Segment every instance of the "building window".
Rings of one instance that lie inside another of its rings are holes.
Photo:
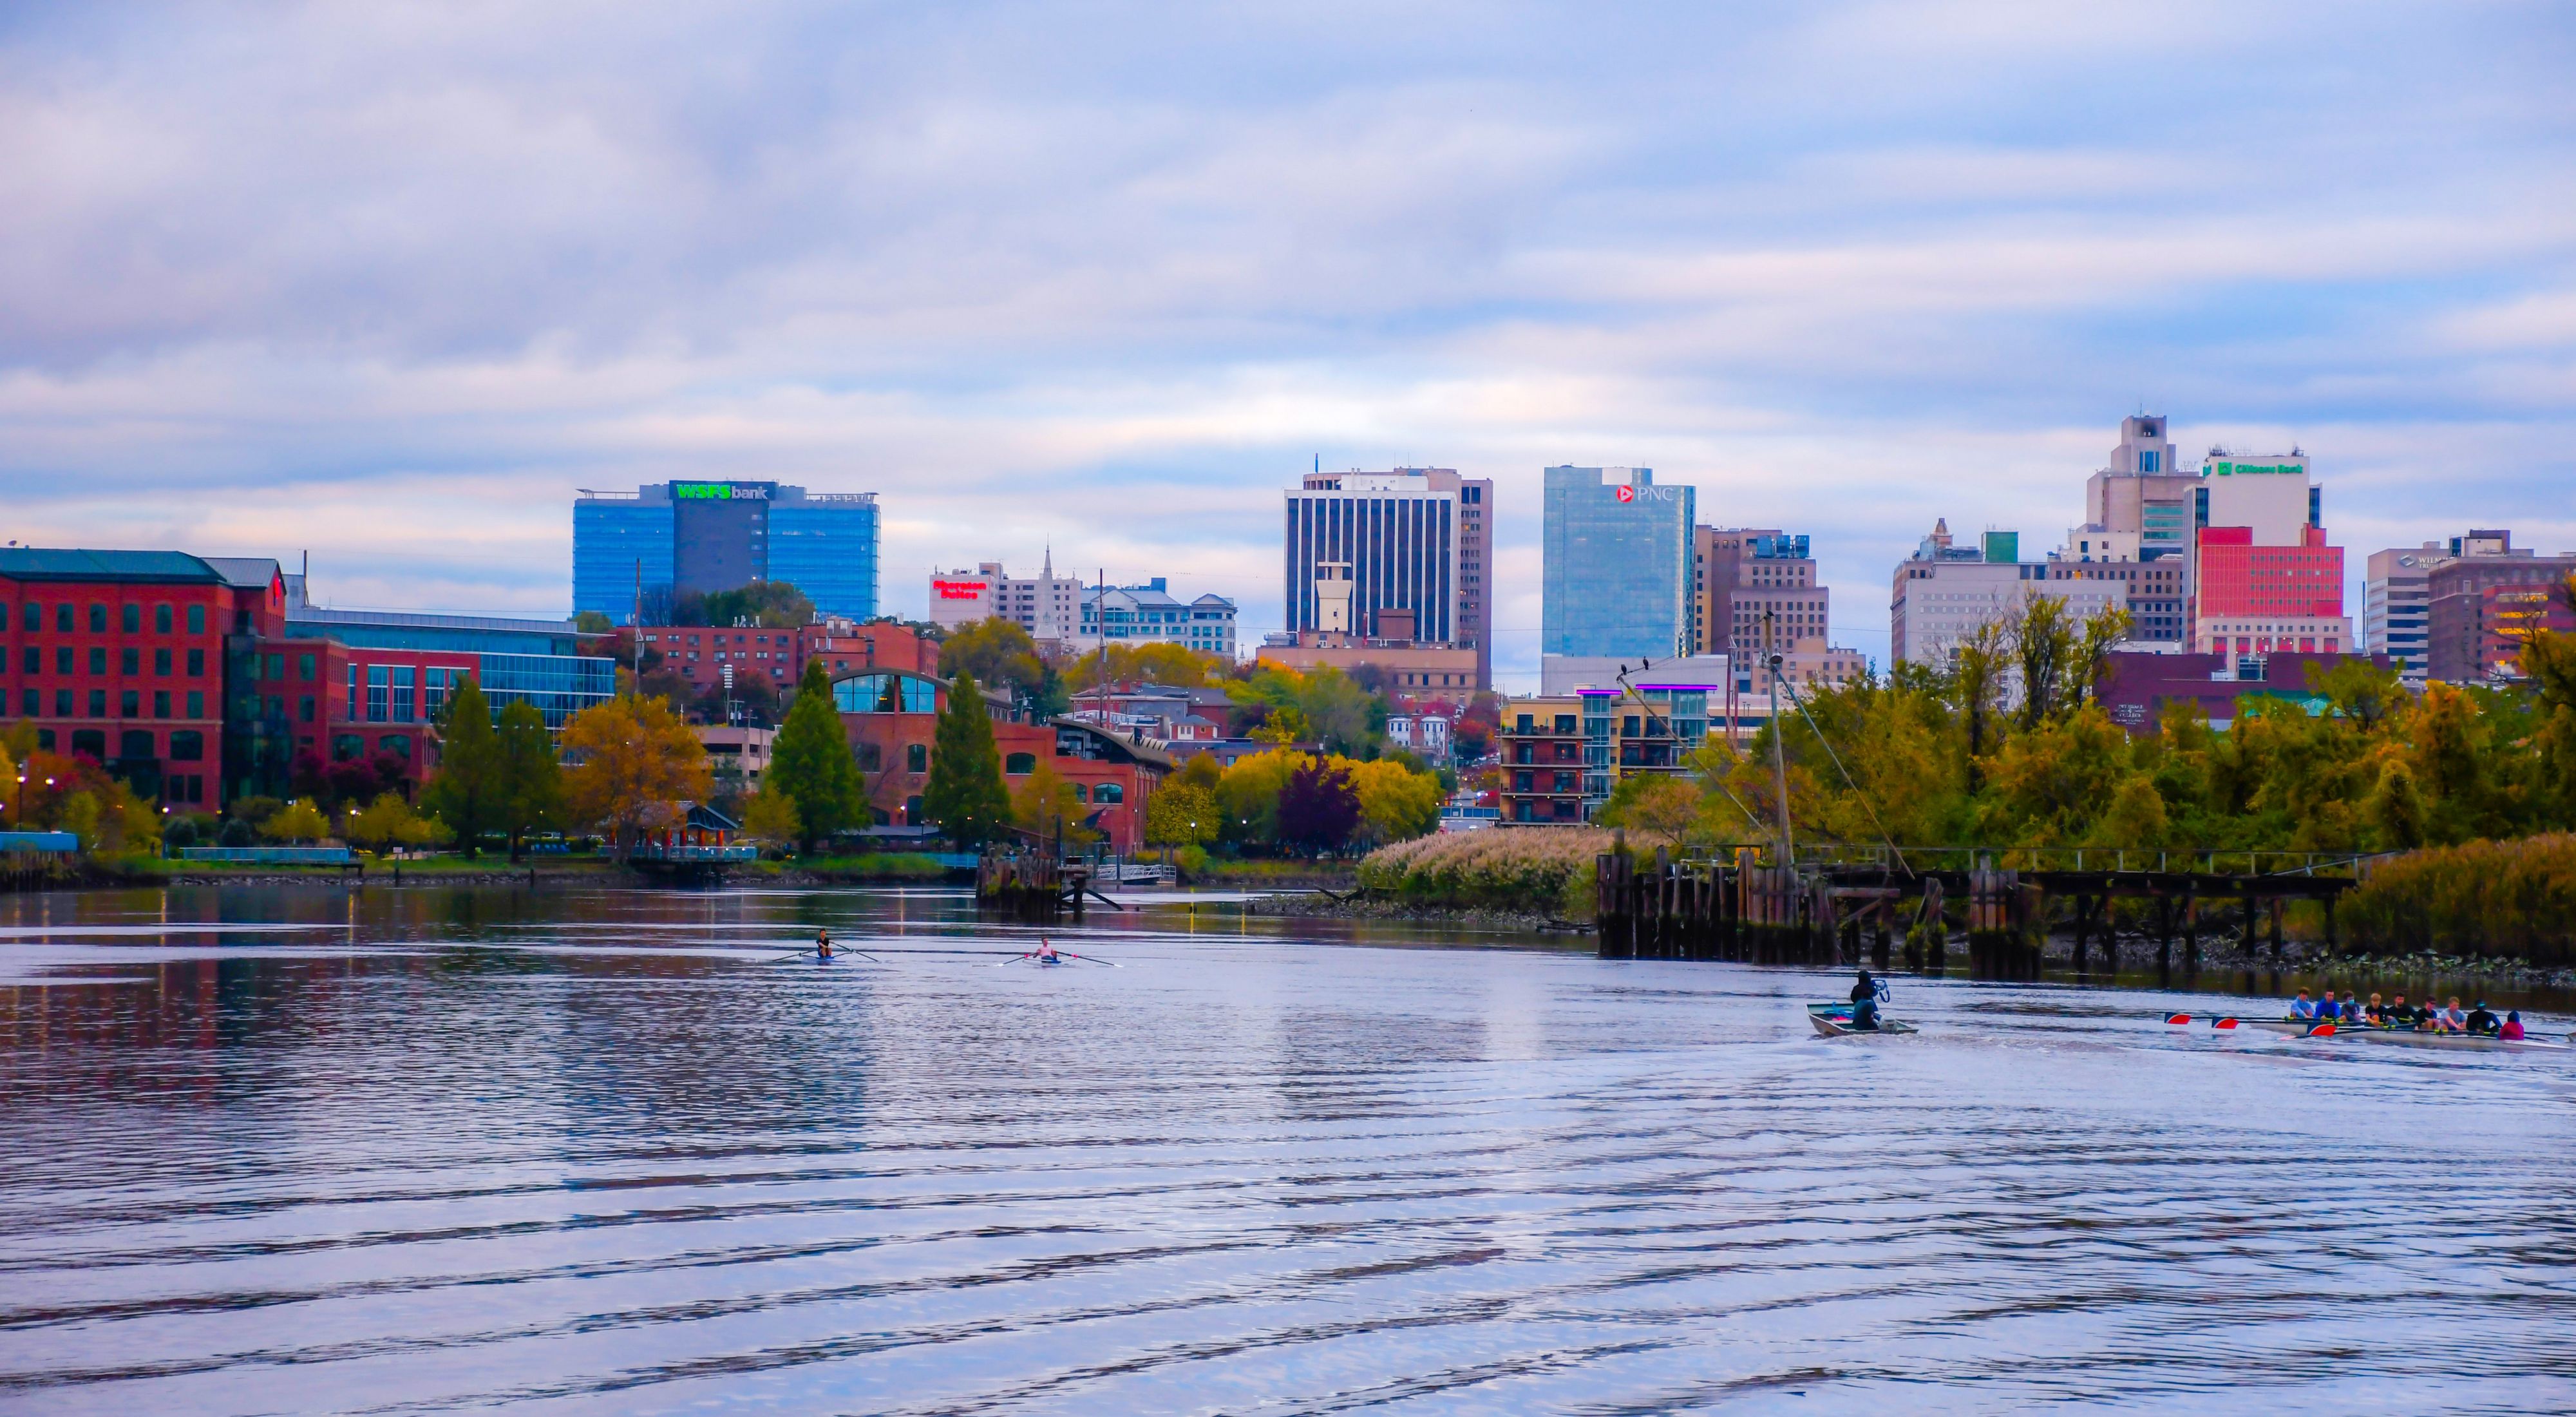
[[[23,627],[26,632],[37,633],[42,631],[42,607],[40,602],[28,601],[23,606]]]
[[[170,758],[175,761],[202,761],[204,757],[204,735],[199,730],[174,730],[170,737]]]
[[[154,626],[156,633],[167,635],[173,632],[174,624],[173,607],[166,603],[155,605],[154,616]]]
[[[42,653],[40,648],[30,645],[23,649],[23,672],[29,675],[35,675],[42,672]]]
[[[153,696],[153,716],[158,719],[167,719],[171,717],[172,699],[170,691],[164,690],[155,690]]]
[[[120,649],[119,656],[120,674],[130,677],[139,676],[141,672],[140,648],[135,646],[125,646]]]
[[[201,719],[205,717],[204,706],[204,695],[202,691],[189,691],[187,695],[187,717],[191,719]]]
[[[364,738],[361,734],[344,733],[332,735],[332,757],[334,761],[351,761],[362,757],[365,751]]]
[[[169,677],[173,671],[173,652],[167,648],[155,648],[154,653],[154,675],[161,677]]]
[[[298,703],[299,722],[310,724],[316,721],[316,703],[313,695],[308,694],[300,696]]]
[[[140,690],[126,689],[119,692],[119,718],[133,718],[141,716]]]
[[[1035,754],[1021,752],[1007,755],[1004,762],[1004,771],[1006,775],[1025,775],[1033,772],[1036,764]]]
[[[388,695],[390,679],[389,666],[369,665],[366,671],[366,721],[377,722],[388,721]]]
[[[75,691],[68,689],[57,689],[55,693],[55,716],[69,718],[75,713]]]
[[[76,627],[76,608],[70,601],[57,605],[56,626],[59,633],[72,633]]]
[[[201,604],[193,604],[187,607],[187,620],[188,632],[192,634],[203,634],[206,630],[206,607]]]
[[[150,759],[155,756],[153,734],[147,730],[123,730],[119,736],[119,757],[128,760],[139,760]]]
[[[1096,804],[1118,804],[1124,801],[1123,786],[1113,783],[1098,784],[1094,789],[1091,800]]]
[[[142,607],[137,603],[127,603],[121,606],[120,618],[124,634],[139,634],[142,629]]]
[[[42,714],[42,690],[34,688],[23,689],[22,698],[24,716],[35,717]]]
[[[204,650],[200,648],[191,648],[187,653],[187,673],[189,677],[203,677],[205,670]]]
[[[412,743],[409,735],[397,734],[387,734],[379,737],[378,741],[379,751],[397,756],[408,763],[412,752]]]
[[[436,721],[444,707],[450,674],[456,671],[439,668],[432,668],[424,671],[422,712],[426,719]]]
[[[918,743],[906,744],[906,770],[915,773],[927,772],[928,764],[928,745]],[[919,799],[912,799],[917,803]]]
[[[316,656],[310,653],[304,653],[298,655],[298,678],[306,683],[316,680]]]
[[[103,689],[91,689],[88,695],[88,717],[103,718],[108,717],[107,704],[107,691]]]
[[[392,694],[392,720],[398,722],[415,722],[415,669],[410,666],[395,666],[390,671]]]
[[[70,646],[58,646],[56,650],[56,673],[67,676],[75,672],[75,661],[76,651]]]
[[[107,650],[103,647],[92,647],[89,652],[89,674],[94,677],[105,677],[108,672]]]

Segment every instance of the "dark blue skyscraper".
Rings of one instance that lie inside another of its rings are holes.
[[[661,618],[677,596],[737,589],[758,580],[794,584],[821,612],[864,620],[877,614],[878,518],[874,494],[814,494],[801,487],[767,482],[724,481],[653,484],[632,493],[583,492],[574,507],[574,609],[604,613],[620,624],[632,620],[640,592],[647,621]]]

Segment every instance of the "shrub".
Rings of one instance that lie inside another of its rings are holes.
[[[1496,829],[1428,836],[1382,848],[1361,861],[1358,875],[1363,886],[1421,904],[1446,907],[1526,911],[1582,919],[1592,914],[1596,858],[1611,849],[1612,833],[1596,829]]]

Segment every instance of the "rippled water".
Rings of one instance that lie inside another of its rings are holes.
[[[2576,1068],[2568,1057],[2433,1054],[2168,1029],[2152,992],[1899,981],[1894,1011],[1925,1026],[1917,1038],[1812,1039],[1797,1003],[1839,991],[1839,977],[1715,964],[1598,961],[1572,952],[1311,942],[1218,910],[1062,937],[1124,967],[991,968],[1028,937],[976,925],[939,894],[534,895],[416,890],[26,898],[1,905],[0,1210],[0,1411],[190,1413],[353,1411],[1341,1412],[1992,1411],[2048,1405],[2208,1411],[2507,1411],[2576,1409]],[[824,922],[883,961],[760,962]]]

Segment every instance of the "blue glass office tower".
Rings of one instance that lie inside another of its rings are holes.
[[[879,524],[874,494],[810,494],[802,487],[774,483],[727,481],[646,485],[633,494],[584,491],[574,507],[574,609],[604,613],[619,624],[632,621],[640,595],[647,622],[665,619],[676,596],[731,590],[762,580],[792,583],[823,613],[865,620],[877,614]]]
[[[1691,653],[1690,599],[1695,488],[1654,486],[1650,469],[1555,466],[1544,469],[1542,655],[1660,658]]]

